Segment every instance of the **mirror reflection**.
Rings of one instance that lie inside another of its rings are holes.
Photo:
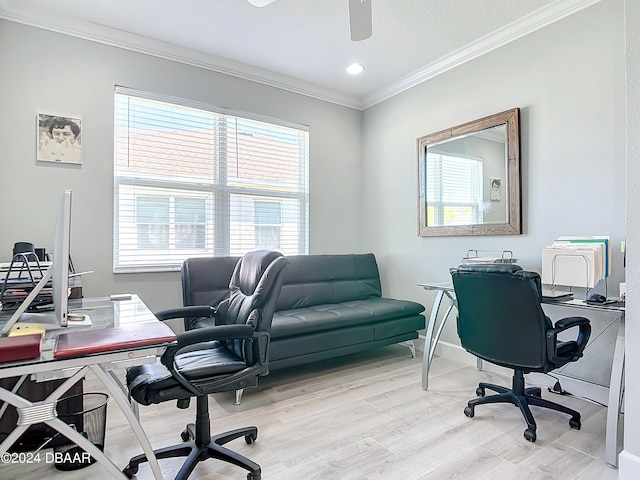
[[[495,127],[427,146],[426,157],[426,181],[427,225],[466,225],[488,223],[505,223],[508,217],[507,188],[505,182],[507,169],[506,156],[506,125],[500,125]]]
[[[483,235],[520,233],[520,202],[519,135],[518,109],[513,109],[423,137],[418,139],[420,185],[419,232],[420,236],[445,235]]]

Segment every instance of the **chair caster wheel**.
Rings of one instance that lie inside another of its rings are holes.
[[[247,474],[247,480],[261,480],[261,474],[259,473],[251,473],[251,472]]]
[[[472,418],[474,417],[474,408],[470,406],[466,406],[468,407],[465,407],[464,412],[465,416]]]
[[[132,466],[128,465],[128,466],[124,468],[122,472],[127,478],[132,479],[134,475],[138,472],[138,466]]]
[[[529,441],[531,442],[535,442],[537,438],[536,432],[535,430],[527,429],[524,432],[524,438]]]
[[[580,418],[571,418],[569,422],[570,427],[573,429],[580,430],[581,428],[581,423]]]
[[[186,442],[190,440],[191,438],[190,434],[189,434],[188,430],[185,429],[183,432],[181,432],[180,436],[183,442]]]
[[[476,395],[479,397],[484,397],[485,395],[485,388],[481,387],[478,387],[476,390]]]
[[[256,435],[250,434],[252,435],[246,435],[244,438],[246,443],[248,444],[252,444],[256,441],[257,437],[257,435]]]

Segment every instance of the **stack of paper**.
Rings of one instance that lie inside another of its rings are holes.
[[[585,245],[602,244],[604,245],[605,255],[605,276],[607,277],[611,275],[612,252],[612,243],[609,236],[564,236],[558,238],[555,243],[565,243]]]
[[[545,247],[542,252],[542,284],[558,285],[588,288],[594,288],[598,282],[610,275],[611,261],[611,242],[608,236],[588,236],[584,237],[560,237],[550,246]]]

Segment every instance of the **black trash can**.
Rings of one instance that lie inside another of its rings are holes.
[[[108,395],[101,393],[83,393],[85,394],[66,397],[57,401],[56,406],[58,417],[80,433],[102,451],[104,451]],[[54,455],[54,464],[57,469],[66,471],[79,469],[95,463],[96,460],[81,448],[62,434],[59,434],[52,439],[52,444]]]

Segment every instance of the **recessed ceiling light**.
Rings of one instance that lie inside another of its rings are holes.
[[[268,5],[274,2],[276,0],[249,0],[249,3],[257,7],[263,7]]]
[[[346,68],[347,73],[351,74],[352,75],[357,75],[363,72],[365,68],[364,66],[358,63],[353,63]]]

